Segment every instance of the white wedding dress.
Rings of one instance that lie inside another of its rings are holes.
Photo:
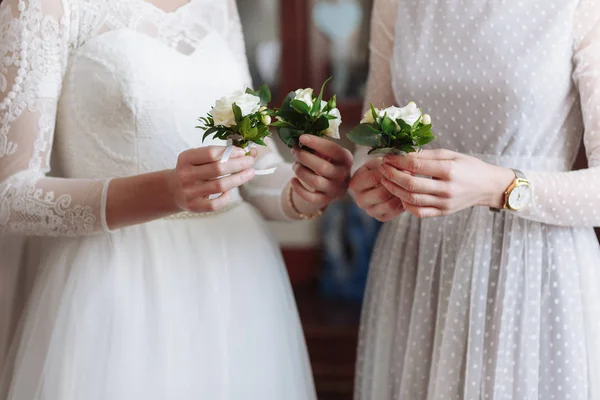
[[[257,177],[234,194],[230,208],[215,214],[183,214],[109,233],[104,215],[109,179],[175,167],[179,152],[202,145],[196,122],[218,97],[250,84],[241,28],[234,0],[194,0],[169,14],[142,0],[4,0],[0,8],[0,367],[0,398],[4,400],[190,400],[195,399],[303,400],[315,398],[309,363],[295,304],[279,251],[262,218],[286,219],[280,203],[281,191],[293,173],[274,149],[262,149],[255,168],[279,167],[274,175]]]
[[[489,163],[523,170],[535,187],[535,202],[528,209],[515,213],[495,213],[484,207],[474,207],[446,217],[421,220],[405,214],[384,225],[375,248],[363,312],[356,391],[357,400],[600,400],[600,249],[592,227],[600,225],[600,0],[376,0],[373,14],[372,59],[367,98],[377,106],[415,102],[432,115],[436,140],[428,148],[444,148],[472,155]],[[571,171],[583,136],[590,169]],[[366,158],[361,150],[357,164]]]

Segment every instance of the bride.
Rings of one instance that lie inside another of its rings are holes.
[[[240,23],[234,1],[214,0],[169,1],[165,0],[4,0],[0,7],[0,363],[0,398],[13,400],[248,399],[272,400],[315,399],[313,385],[303,337],[288,279],[277,247],[262,219],[306,219],[319,215],[329,202],[345,193],[352,155],[328,140],[304,135],[301,140],[318,155],[297,149],[293,167],[285,163],[272,145],[248,156],[238,150],[226,164],[219,163],[224,148],[222,142],[201,143],[201,135],[194,127],[197,117],[206,113],[217,98],[250,84]],[[254,176],[254,169],[278,168],[272,176]]]

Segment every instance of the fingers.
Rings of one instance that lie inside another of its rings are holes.
[[[385,202],[372,207],[366,210],[367,213],[381,222],[386,222],[396,217],[401,214],[405,210],[400,199],[393,197],[393,198]]]
[[[297,178],[308,187],[327,194],[332,198],[336,198],[344,194],[345,188],[337,182],[333,182],[322,176],[316,174],[311,170],[304,166],[298,163],[294,163],[293,168]]]
[[[413,174],[433,177],[446,180],[450,179],[452,172],[453,164],[453,160],[436,159],[432,159],[420,157],[420,154],[416,155],[411,154],[407,156],[385,156],[384,163],[392,166],[399,170],[408,171]]]
[[[224,163],[217,161],[197,166],[190,165],[182,166],[181,177],[184,182],[193,183],[200,181],[205,181],[214,179],[226,175],[238,173],[251,168],[255,162],[255,158],[251,156],[243,156],[237,158],[231,159]]]
[[[356,197],[356,201],[358,206],[366,210],[374,206],[379,204],[384,203],[394,198],[394,195],[384,187],[381,186],[376,188],[359,193]]]
[[[194,149],[190,149],[181,153],[178,160],[178,165],[190,164],[193,165],[201,165],[218,161],[220,161],[225,151],[226,147],[222,146],[207,146]],[[244,150],[237,148],[234,148],[230,158],[234,158],[243,157],[245,154]]]
[[[383,162],[383,158],[379,157],[375,158],[373,158],[364,163],[362,167],[360,169],[355,172],[357,172],[364,168],[368,170],[378,169],[381,165]]]
[[[327,139],[311,135],[306,134],[299,137],[301,144],[314,150],[318,153],[329,157],[334,164],[338,165],[342,165],[347,167],[351,167],[353,162],[353,156],[350,151]]]
[[[300,182],[297,178],[293,178],[291,182],[292,187],[295,193],[306,202],[317,205],[320,204],[325,204],[329,203],[330,199],[326,194],[319,192],[313,192],[306,189]]]
[[[383,178],[381,182],[383,186],[392,194],[403,201],[404,203],[419,207],[433,207],[443,209],[448,209],[449,207],[450,199],[442,198],[429,194],[412,193],[393,183],[385,178]]]
[[[254,169],[247,169],[247,170],[221,178],[207,181],[201,181],[195,184],[191,185],[184,189],[187,198],[207,198],[209,195],[227,192],[244,184],[251,180],[254,176]]]
[[[411,153],[407,156],[412,157],[417,157],[422,159],[441,160],[452,160],[458,157],[460,154],[446,149],[426,149],[428,150],[423,150],[417,153]]]
[[[298,162],[310,169],[316,174],[326,178],[341,181],[345,181],[349,176],[349,171],[350,167],[345,165],[337,165],[326,160],[305,150],[299,149],[292,149],[292,153]]]
[[[230,203],[231,199],[231,191],[223,192],[218,198],[213,199],[201,198],[196,198],[188,204],[188,210],[192,212],[213,212],[218,211],[226,207]]]
[[[364,169],[363,171],[359,170],[353,177],[350,182],[349,186],[351,190],[355,193],[359,193],[369,189],[374,188],[380,186],[381,174],[378,169],[370,170]]]
[[[412,205],[406,204],[404,206],[407,212],[418,218],[424,219],[425,218],[431,218],[438,217],[446,215],[442,210],[436,208],[430,207],[420,207]]]
[[[431,194],[440,196],[449,197],[449,186],[446,182],[420,177],[414,176],[408,173],[399,170],[389,165],[384,163],[379,170],[383,176],[389,181],[412,193]]]

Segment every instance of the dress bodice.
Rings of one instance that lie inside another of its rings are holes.
[[[205,115],[217,99],[235,90],[243,90],[251,84],[246,57],[242,29],[234,0],[192,0],[175,11],[166,12],[143,0],[104,1],[100,0],[5,0],[0,7],[0,140],[0,232],[52,235],[78,235],[107,230],[105,211],[108,185],[113,178],[173,168],[180,153],[189,148],[225,143],[208,140],[203,143],[201,133],[196,127],[198,117]],[[280,203],[280,192],[293,173],[273,147],[260,150],[255,168],[279,167],[275,175],[255,178],[241,189],[232,191],[233,201],[242,196],[254,204],[269,218],[285,218]]]
[[[186,149],[211,144],[224,144],[208,140],[202,144],[202,133],[196,128],[197,118],[206,114],[215,100],[234,90],[238,90],[246,84],[234,57],[225,39],[218,33],[208,33],[191,55],[182,54],[151,37],[126,29],[120,29],[102,34],[85,44],[74,54],[66,75],[58,110],[57,138],[54,150],[62,164],[59,168],[63,176],[78,178],[107,178],[172,168],[179,154]],[[94,155],[94,157],[79,157],[80,152]],[[77,149],[76,155],[69,149]]]

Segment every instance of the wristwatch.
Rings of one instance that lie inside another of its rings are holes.
[[[515,179],[504,193],[504,201],[503,208],[504,210],[517,211],[521,210],[528,205],[532,197],[532,188],[530,182],[520,170],[512,169],[515,174]],[[501,209],[491,208],[492,211],[498,212]]]

